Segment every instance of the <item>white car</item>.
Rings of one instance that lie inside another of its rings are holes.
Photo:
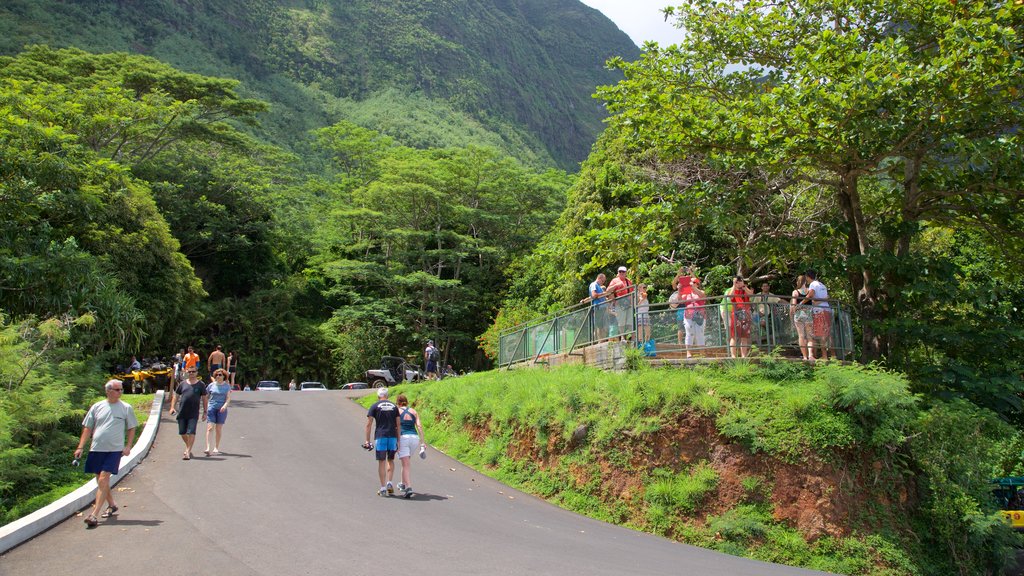
[[[323,383],[319,382],[311,381],[301,382],[299,389],[300,391],[317,390],[328,390]]]
[[[258,391],[280,391],[281,389],[279,382],[271,380],[267,380],[265,381],[261,381],[256,385],[255,390]]]

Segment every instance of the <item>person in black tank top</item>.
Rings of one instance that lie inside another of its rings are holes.
[[[401,393],[396,400],[399,411],[400,434],[398,452],[398,457],[401,463],[401,474],[402,480],[397,488],[404,493],[405,498],[410,498],[413,493],[411,485],[411,458],[419,448],[421,457],[425,457],[425,445],[422,441],[423,433],[422,425],[416,411],[409,407],[407,397]]]

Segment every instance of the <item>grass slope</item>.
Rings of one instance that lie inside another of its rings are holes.
[[[992,417],[963,404],[921,407],[902,376],[868,368],[828,365],[813,369],[768,359],[759,367],[747,364],[686,370],[643,370],[625,373],[607,373],[587,368],[493,372],[402,388],[425,418],[428,441],[452,456],[507,483],[583,514],[733,554],[845,574],[889,575],[971,573],[1000,568],[1018,538],[998,522],[985,495],[987,478],[1002,473],[1012,450],[1021,448],[1020,436]],[[956,454],[943,444],[952,436],[975,436]]]

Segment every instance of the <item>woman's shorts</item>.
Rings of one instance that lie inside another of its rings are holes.
[[[86,473],[95,474],[102,472],[108,472],[112,474],[117,474],[119,467],[122,451],[114,452],[90,452],[87,457],[84,468]]]
[[[397,456],[399,459],[413,456],[418,448],[420,444],[419,436],[414,434],[412,435],[402,435],[398,444]]]
[[[198,424],[198,418],[179,418],[178,423],[179,435],[195,435]]]
[[[818,338],[823,338],[828,337],[831,331],[832,315],[829,310],[814,311],[813,318],[813,335]]]
[[[648,312],[637,312],[637,322],[638,326],[650,326],[650,317]]]
[[[212,424],[225,424],[227,417],[227,410],[221,411],[219,406],[217,407],[210,407],[207,411],[207,421]]]
[[[398,439],[393,437],[382,437],[375,439],[375,454],[376,460],[394,460],[397,447]]]

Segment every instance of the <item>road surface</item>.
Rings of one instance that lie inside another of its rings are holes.
[[[408,573],[420,575],[641,575],[686,574],[742,576],[816,574],[810,571],[757,562],[697,548],[579,516],[498,483],[432,450],[426,460],[413,459],[413,484],[418,494],[411,500],[377,497],[376,467],[372,454],[361,449],[366,411],[352,401],[352,392],[280,392],[236,392],[225,429],[221,456],[204,457],[202,435],[196,442],[196,458],[184,462],[175,422],[164,412],[159,434],[148,458],[114,490],[121,514],[89,531],[77,516],[0,557],[0,576],[76,575],[88,570],[111,574],[269,576]]]

